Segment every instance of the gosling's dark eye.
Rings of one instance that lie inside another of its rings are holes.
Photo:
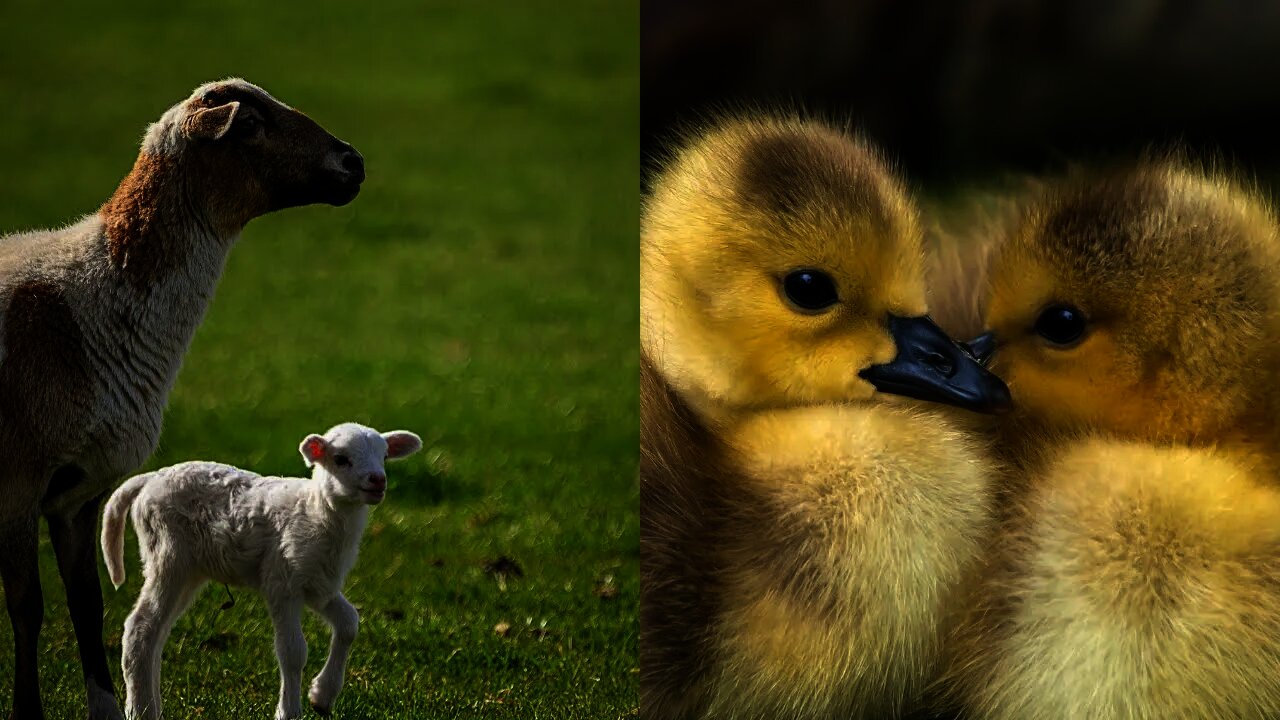
[[[337,466],[344,467],[350,465],[350,461],[348,457],[342,454],[338,454],[334,456],[334,461]]]
[[[1083,338],[1086,330],[1086,320],[1084,314],[1079,309],[1065,305],[1053,305],[1042,311],[1035,324],[1035,332],[1052,344],[1062,346],[1071,346]]]
[[[790,272],[783,278],[782,287],[786,299],[800,310],[811,312],[821,311],[837,303],[839,299],[834,282],[830,276],[821,270],[811,269],[801,269]]]

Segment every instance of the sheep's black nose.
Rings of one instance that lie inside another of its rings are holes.
[[[368,481],[371,486],[376,489],[382,489],[386,487],[387,481],[385,474],[379,473],[374,473],[369,476]]]
[[[341,156],[341,167],[356,178],[357,181],[363,181],[365,174],[365,168],[363,158],[359,152],[351,148]]]

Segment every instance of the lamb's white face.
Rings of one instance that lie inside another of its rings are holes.
[[[300,444],[300,451],[309,466],[319,465],[338,481],[343,498],[372,505],[380,503],[384,499],[387,487],[387,480],[384,467],[385,461],[405,458],[421,449],[421,440],[416,434],[406,431],[395,431],[381,434],[371,428],[353,423],[343,423],[332,428],[323,436],[311,434]]]

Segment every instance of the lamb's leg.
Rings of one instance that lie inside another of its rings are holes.
[[[161,716],[160,668],[163,648],[174,622],[190,604],[204,583],[175,568],[153,568],[139,595],[133,611],[125,621],[122,657],[122,670],[126,692],[126,716],[132,720],[155,720]]]
[[[268,601],[275,632],[275,648],[280,671],[281,685],[276,720],[290,720],[301,716],[301,675],[306,662],[307,648],[301,625],[302,601],[289,598]]]
[[[321,714],[329,714],[341,689],[351,646],[357,634],[359,617],[355,608],[340,592],[325,603],[312,606],[332,628],[331,641],[325,665],[310,685],[309,700],[314,709]]]
[[[13,709],[11,717],[20,720],[38,720],[43,717],[39,688],[37,655],[39,635],[43,619],[43,600],[38,571],[38,514],[33,503],[30,513],[11,519],[0,525],[0,577],[3,581],[6,603],[13,630],[15,652]]]
[[[97,517],[105,494],[87,503],[77,511],[66,516],[48,516],[49,529],[75,632],[87,690],[89,720],[119,720],[123,717],[119,708],[108,666],[103,637],[103,598],[97,569],[96,536]]]

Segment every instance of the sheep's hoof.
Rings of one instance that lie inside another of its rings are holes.
[[[87,694],[87,720],[124,720],[125,716],[122,712],[115,696],[111,691],[101,688],[94,681],[90,680],[86,682]]]

